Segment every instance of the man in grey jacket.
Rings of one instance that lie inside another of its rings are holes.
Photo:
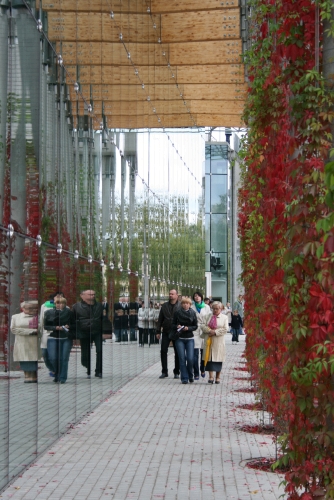
[[[165,302],[161,307],[158,319],[156,333],[156,337],[160,339],[162,328],[161,351],[161,355],[162,373],[160,377],[162,379],[168,377],[168,348],[170,343],[169,334],[171,330],[173,318],[175,311],[180,308],[180,304],[178,300],[178,295],[177,290],[173,289],[169,291],[169,301]],[[175,359],[174,374],[174,379],[179,379],[180,375],[179,358],[173,341]]]

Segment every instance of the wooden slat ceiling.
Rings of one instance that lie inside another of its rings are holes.
[[[73,113],[75,117],[88,113],[81,96],[92,104],[97,125],[104,115],[108,128],[121,128],[210,126],[241,127],[243,123],[241,119],[246,92],[244,69],[241,59],[242,45],[240,34],[240,13],[237,0],[83,0],[40,0],[42,8],[47,17],[47,31],[49,39],[56,44],[57,52],[62,54],[65,66],[70,76],[67,80],[78,81],[80,85],[80,94],[75,93],[73,84],[69,86]]]

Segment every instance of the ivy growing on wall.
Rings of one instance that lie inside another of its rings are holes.
[[[275,1],[254,0],[251,4],[251,46],[245,56],[249,77],[249,89],[244,118],[249,130],[241,152],[243,169],[239,201],[239,228],[241,243],[247,336],[246,354],[249,367],[258,382],[267,407],[280,431],[281,461],[290,467],[285,477],[285,489],[290,499],[334,498],[334,282],[334,202],[334,161],[329,161],[333,142],[332,131],[334,95],[329,83],[324,77],[323,68],[327,61],[323,49],[324,37],[333,37],[332,22],[324,31],[323,22],[332,18],[332,4],[329,0],[323,2],[283,0]],[[318,38],[317,24],[318,13],[320,18]]]

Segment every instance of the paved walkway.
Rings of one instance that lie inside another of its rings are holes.
[[[246,338],[242,337],[240,345],[234,345],[227,339],[227,360],[224,365],[221,385],[209,385],[206,379],[185,386],[171,378],[159,381],[160,365],[156,364],[135,378],[101,404],[98,408],[61,438],[0,495],[1,499],[28,500],[96,500],[103,499],[124,500],[128,499],[143,500],[157,499],[172,500],[278,499],[283,492],[279,485],[284,476],[250,469],[245,466],[247,459],[258,457],[275,457],[275,450],[271,436],[251,434],[240,431],[238,427],[242,424],[259,423],[262,413],[237,408],[240,404],[254,401],[254,395],[234,390],[249,387],[246,372],[234,370],[243,365],[241,356]],[[170,356],[170,373],[173,360]]]

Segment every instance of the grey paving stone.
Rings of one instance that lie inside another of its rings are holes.
[[[105,401],[66,434],[31,467],[1,494],[1,499],[28,500],[68,499],[75,500],[99,500],[103,498],[147,500],[161,499],[168,500],[205,500],[242,499],[276,500],[284,493],[279,487],[282,476],[253,470],[243,466],[241,462],[252,457],[276,455],[271,436],[248,434],[237,429],[243,423],[258,423],[263,413],[239,409],[238,404],[254,401],[254,395],[234,391],[249,384],[247,373],[233,371],[239,364],[244,345],[243,337],[240,346],[233,346],[227,338],[227,360],[223,367],[221,384],[210,386],[205,378],[191,385],[183,385],[171,378],[160,380],[160,363],[156,364],[132,380]],[[235,380],[236,376],[244,376],[245,380]],[[168,363],[173,364],[172,355]]]

